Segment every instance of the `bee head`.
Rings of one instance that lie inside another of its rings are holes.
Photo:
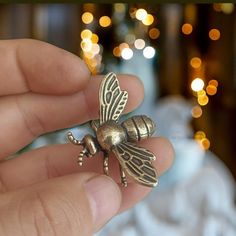
[[[92,135],[86,134],[88,135],[85,135],[82,141],[82,146],[83,144],[85,151],[86,149],[86,155],[89,156],[94,156],[99,150],[99,146],[97,141]]]

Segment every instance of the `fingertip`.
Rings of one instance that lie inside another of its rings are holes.
[[[77,56],[63,49],[57,47],[48,43],[36,40],[28,39],[24,39],[20,40],[15,41],[17,45],[16,49],[18,61],[18,65],[23,75],[30,90],[34,92],[45,94],[56,94],[54,95],[62,94],[60,95],[72,94],[83,89],[86,85],[89,80],[90,76],[90,72],[84,61]],[[15,40],[12,40],[13,45]]]

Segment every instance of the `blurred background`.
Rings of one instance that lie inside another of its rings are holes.
[[[140,108],[130,115],[143,113],[152,117],[157,123],[158,130],[156,134],[168,137],[175,148],[176,158],[172,168],[165,175],[160,178],[160,186],[152,192],[149,198],[131,210],[115,218],[97,235],[165,235],[205,235],[209,236],[236,235],[235,189],[236,167],[236,41],[236,6],[231,3],[197,4],[131,4],[118,3],[114,4],[14,4],[0,5],[0,39],[32,38],[45,41],[67,50],[83,58],[93,74],[110,72],[135,74],[142,80],[145,88],[145,99]],[[51,143],[66,142],[65,135],[66,130],[42,136],[26,148],[33,148]],[[78,137],[82,137],[89,128],[85,125],[72,129]]]

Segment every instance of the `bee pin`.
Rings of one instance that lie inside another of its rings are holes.
[[[155,125],[153,121],[148,117],[144,115],[134,116],[128,119],[119,125],[118,120],[125,107],[128,99],[128,95],[127,91],[121,91],[117,77],[114,73],[108,73],[101,82],[99,93],[99,101],[100,107],[99,116],[99,120],[95,120],[91,121],[91,125],[97,137],[87,134],[81,141],[76,139],[70,131],[68,134],[68,138],[71,143],[77,145],[82,145],[83,149],[78,156],[78,163],[81,167],[83,161],[83,157],[92,157],[101,150],[104,154],[103,169],[105,174],[108,175],[109,165],[108,167],[109,152],[113,153],[119,161],[120,167],[121,182],[126,188],[127,184],[126,173],[139,183],[149,187],[153,187],[157,185],[157,173],[151,162],[155,160],[156,158],[151,152],[141,147],[136,146],[134,143],[141,140],[149,137],[154,133]]]

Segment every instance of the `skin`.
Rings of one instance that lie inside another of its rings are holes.
[[[0,157],[0,235],[31,235],[70,235],[89,236],[101,228],[109,220],[118,213],[123,211],[133,206],[147,195],[152,189],[132,182],[124,189],[119,183],[118,164],[115,158],[111,156],[109,170],[110,174],[114,179],[102,174],[101,154],[89,159],[84,159],[84,164],[81,168],[76,165],[76,158],[82,148],[69,144],[64,144],[47,146],[24,153],[11,160],[6,159],[39,136],[45,133],[79,124],[98,117],[98,96],[99,84],[103,76],[91,76],[84,62],[75,55],[51,45],[40,41],[23,39],[25,40],[7,40],[0,41],[0,63],[1,67],[0,74],[0,122],[1,126],[0,139],[1,146]],[[160,175],[168,169],[173,159],[173,150],[169,141],[163,138],[151,138],[139,144],[150,150],[157,156],[157,160],[153,163]],[[121,89],[129,92],[129,98],[125,112],[133,111],[143,100],[143,87],[138,78],[130,75],[118,75]]]

